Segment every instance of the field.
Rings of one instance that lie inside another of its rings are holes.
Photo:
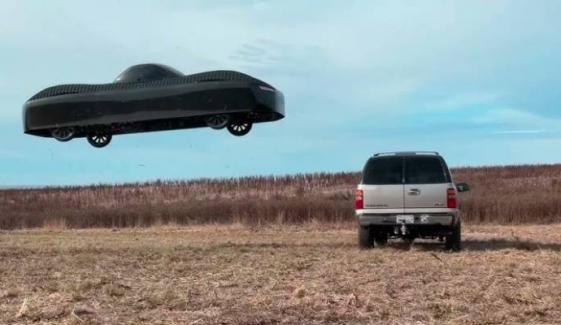
[[[464,227],[464,251],[456,253],[445,252],[437,242],[417,242],[411,247],[397,241],[382,249],[358,250],[353,212],[353,191],[360,177],[359,172],[176,181],[113,185],[0,190],[0,323],[103,324],[151,324],[388,323],[392,324],[431,323],[473,324],[558,323],[561,314],[561,165],[461,168],[453,169],[455,181],[469,183],[472,191],[460,195]]]
[[[0,190],[0,229],[15,229],[51,226],[74,228],[105,227],[141,227],[170,224],[187,225],[215,223],[226,224],[239,223],[249,225],[320,223],[326,222],[352,224],[354,190],[360,178],[360,172],[344,173],[323,173],[287,176],[249,177],[229,179],[202,179],[186,181],[160,181],[148,183],[29,189]],[[460,195],[464,221],[473,224],[493,224],[561,223],[561,164],[553,165],[501,166],[492,167],[458,168],[453,170],[455,181],[469,183],[473,191]]]
[[[411,248],[395,241],[383,249],[357,250],[355,229],[330,225],[307,224],[303,226],[278,225],[253,227],[236,224],[181,227],[174,226],[120,229],[87,229],[73,230],[54,228],[6,231],[0,233],[0,323],[105,324],[180,324],[359,323],[443,323],[466,324],[558,323],[561,318],[561,225],[507,226],[467,226],[465,232],[465,250],[460,253],[445,252],[436,243],[415,243]]]

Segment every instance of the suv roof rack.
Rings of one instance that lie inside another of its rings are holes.
[[[377,153],[373,155],[374,157],[383,156],[393,156],[391,155],[399,156],[418,155],[432,155],[439,156],[439,153],[435,151],[403,151],[399,152],[385,152]]]

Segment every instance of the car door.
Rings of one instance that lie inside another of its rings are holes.
[[[404,213],[439,213],[451,211],[447,207],[447,192],[449,188],[453,187],[450,180],[450,176],[442,159],[438,156],[420,156],[414,156],[406,157],[404,161]]]
[[[386,157],[379,157],[371,158],[367,163],[363,171],[363,179],[359,187],[363,192],[364,208],[368,214],[394,214],[403,213],[404,201],[403,193],[404,189],[403,180],[403,158],[396,156],[388,156]]]

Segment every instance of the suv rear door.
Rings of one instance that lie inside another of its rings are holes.
[[[448,188],[453,188],[449,171],[443,159],[438,156],[430,156],[421,155],[417,156],[405,156],[404,165],[404,213],[431,213],[448,212],[451,210],[447,208],[447,192]]]
[[[382,214],[388,214],[403,213],[404,204],[403,165],[403,157],[395,156],[384,156],[369,159],[364,169],[362,182],[358,187],[363,190],[364,209],[369,213]]]

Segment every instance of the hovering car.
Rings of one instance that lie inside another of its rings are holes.
[[[130,67],[120,74],[113,83],[103,84],[67,84],[47,88],[34,95],[25,104],[23,109],[24,133],[44,137],[51,137],[63,142],[76,138],[85,137],[92,146],[99,148],[107,146],[114,135],[143,132],[208,127],[216,130],[226,128],[232,135],[239,136],[247,135],[254,123],[274,121],[284,118],[284,95],[272,86],[249,75],[234,71],[212,71],[186,75],[168,66],[157,64],[141,64]]]

